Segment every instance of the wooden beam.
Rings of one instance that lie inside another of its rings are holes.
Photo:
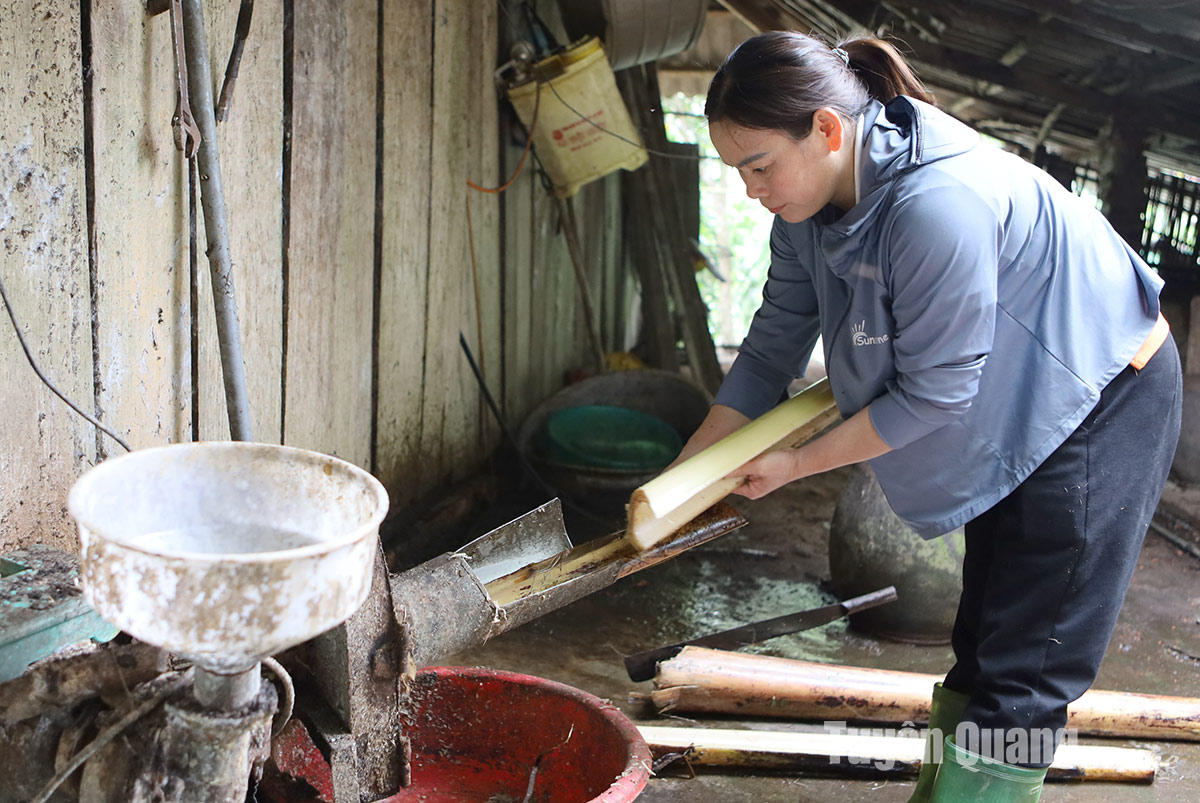
[[[1142,14],[1123,19],[1107,15],[1093,3],[1083,4],[1060,0],[1007,0],[1012,4],[1036,13],[1047,13],[1086,32],[1127,47],[1135,47],[1200,63],[1200,48],[1197,41],[1200,37],[1200,24],[1195,21],[1194,14],[1177,13],[1171,17],[1181,27],[1175,31],[1157,29],[1147,25],[1148,17]]]
[[[1200,141],[1200,126],[1194,120],[1148,105],[1143,100],[1125,97],[1115,98],[1105,93],[1011,69],[988,59],[918,39],[906,42],[909,57],[915,67],[932,66],[951,71],[972,79],[984,81],[1044,99],[1050,107],[1062,103],[1106,118],[1118,112],[1140,114],[1151,120],[1155,129]],[[809,30],[812,22],[761,0],[720,0],[724,6],[756,30]],[[973,9],[970,18],[985,27],[1020,30],[1021,20],[998,12],[983,12]],[[944,14],[948,6],[929,0],[904,0],[904,5]],[[1188,41],[1188,60],[1200,61],[1200,47]],[[1044,9],[1025,0],[1015,0],[1035,14],[1041,14]],[[1154,49],[1161,53],[1180,54],[1159,45],[1156,36]],[[857,22],[864,28],[868,28],[860,10]],[[1056,11],[1054,15],[1063,20],[1063,15]],[[1052,3],[1055,8],[1062,4]]]
[[[810,27],[808,22],[777,4],[768,0],[719,0],[720,4],[741,20],[748,26],[758,32],[777,30],[799,30],[806,31]]]
[[[1060,102],[1104,116],[1110,116],[1118,108],[1113,98],[1096,91],[1047,79],[1022,71],[1006,68],[988,59],[946,47],[911,40],[908,44],[912,61],[946,69],[971,78],[1002,86],[1008,89],[1043,98],[1052,104]]]
[[[910,40],[908,58],[919,73],[930,66],[957,73],[964,76],[1002,86],[1010,90],[1044,99],[1051,106],[1059,103],[1104,117],[1110,117],[1116,114],[1143,116],[1157,130],[1200,141],[1200,125],[1193,120],[1171,113],[1140,98],[1114,97],[1082,86],[1063,83],[1003,67],[983,58],[937,45]]]
[[[1161,72],[1137,84],[1136,89],[1142,92],[1157,92],[1175,89],[1192,84],[1200,83],[1200,67],[1190,65],[1184,68],[1168,72]],[[1196,47],[1200,48],[1200,42]]]

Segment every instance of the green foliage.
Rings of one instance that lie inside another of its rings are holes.
[[[769,256],[769,239],[772,217],[760,204],[745,195],[744,186],[736,171],[722,163],[711,143],[703,113],[704,97],[679,94],[663,100],[668,137],[674,141],[699,144],[701,157],[700,170],[700,248],[709,260],[726,278],[724,284],[708,271],[697,273],[697,283],[709,311],[709,329],[718,345],[736,345],[740,343],[761,300],[762,286],[766,279]]]

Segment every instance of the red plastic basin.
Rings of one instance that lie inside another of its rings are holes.
[[[526,800],[532,777],[532,794],[527,798],[538,803],[619,803],[636,800],[648,781],[652,753],[632,722],[610,703],[570,686],[537,677],[484,668],[437,667],[421,670],[414,683],[410,710],[402,730],[412,742],[412,785],[386,800],[390,803],[466,803],[510,800],[516,803]]]
[[[634,725],[610,703],[570,686],[531,676],[482,668],[441,667],[421,670],[414,682],[401,729],[412,745],[412,784],[378,803],[623,803],[635,800],[648,782],[652,753]],[[293,719],[273,741],[271,769],[258,787],[259,799],[276,803],[334,803],[334,780],[329,762],[300,719]]]

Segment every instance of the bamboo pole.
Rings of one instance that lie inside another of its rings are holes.
[[[932,686],[943,678],[937,675],[827,664],[767,656],[687,647],[676,657],[660,664],[651,698],[659,711],[692,711],[824,721],[927,722]],[[1200,699],[1097,690],[1090,690],[1070,706],[1067,727],[1083,734],[1146,739],[1200,741]]]
[[[838,415],[828,380],[822,379],[800,393],[690,458],[680,463],[634,491],[628,509],[628,537],[637,549],[646,550],[667,538],[676,530],[738,487],[745,478],[726,476],[750,460],[769,450],[794,446],[807,440],[830,424]]]
[[[639,730],[656,758],[670,753],[685,754],[691,765],[877,776],[914,777],[919,769],[925,744],[924,739],[893,735],[864,735],[848,733],[770,731],[639,725]],[[1106,746],[1062,744],[1057,749],[1046,779],[1053,781],[1099,781],[1148,784],[1153,782],[1160,762],[1151,750]]]

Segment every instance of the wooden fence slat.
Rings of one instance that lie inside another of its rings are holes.
[[[532,401],[534,406],[561,387],[561,370],[575,333],[567,324],[566,313],[560,288],[563,275],[570,270],[564,242],[558,230],[560,224],[554,196],[539,184],[534,192],[534,215],[537,222],[535,248],[535,278],[533,304],[534,328],[531,336],[533,355],[532,370],[536,371],[536,395]]]
[[[100,408],[106,421],[138,448],[191,438],[190,314],[188,296],[185,165],[174,144],[171,121],[175,106],[176,84],[169,14],[149,18],[140,4],[95,4],[91,10],[95,210],[97,355]]]
[[[482,349],[488,369],[487,380],[492,394],[498,394],[501,386],[501,267],[503,259],[500,244],[500,197],[495,194],[476,193],[472,197],[476,236],[475,247],[480,275],[480,292],[483,339]],[[499,13],[497,3],[479,6],[477,24],[478,34],[476,64],[478,70],[473,92],[478,103],[476,132],[478,141],[473,148],[477,153],[476,183],[487,182],[481,186],[495,187],[507,178],[500,169],[499,99],[493,89],[492,73],[496,63],[499,33]],[[478,446],[481,453],[489,453],[499,444],[500,434],[491,412],[486,408],[481,395],[472,385],[468,398],[475,398],[480,434]]]
[[[256,442],[281,442],[282,348],[282,139],[283,135],[282,40],[283,9],[281,0],[257,0],[248,37],[246,41],[227,119],[217,126],[230,248],[253,432]],[[200,341],[197,398],[200,439],[226,439],[230,437],[218,346],[202,215],[198,215],[197,270],[200,280],[196,315]],[[205,19],[214,83],[213,98],[219,98],[240,5],[223,0],[206,0]]]
[[[430,248],[423,417],[420,449],[429,483],[445,480],[468,459],[468,434],[463,409],[466,402],[464,370],[470,375],[459,346],[459,331],[466,335],[473,327],[473,319],[464,319],[464,293],[470,293],[470,258],[465,228],[465,198],[469,141],[466,99],[471,91],[462,61],[468,54],[474,7],[460,0],[436,0],[434,10],[432,139]]]
[[[36,15],[12,15],[4,22],[5,35],[0,42],[0,114],[0,272],[26,338],[40,367],[68,397],[88,411],[93,409],[92,357],[83,145],[81,64],[78,3],[65,1]],[[0,419],[0,553],[38,541],[72,552],[77,548],[73,524],[65,510],[65,496],[76,476],[95,459],[96,431],[38,382],[11,330],[7,314],[0,309],[0,386],[5,388]],[[31,66],[30,51],[39,55]],[[121,450],[109,440],[108,448]]]
[[[313,0],[294,4],[294,39],[290,197],[285,200],[289,207],[287,343],[284,434],[286,443],[332,454],[364,467],[369,462],[372,377],[372,330],[376,88],[376,3],[371,0]]]
[[[376,471],[391,493],[393,508],[410,502],[428,487],[421,448],[427,315],[427,292],[430,248],[431,116],[432,91],[430,77],[433,0],[413,0],[383,6],[383,82],[381,259]]]
[[[627,233],[624,225],[621,201],[621,179],[619,175],[613,175],[605,178],[605,205],[602,224],[606,239],[602,265],[605,287],[608,329],[607,341],[612,350],[627,350],[627,334],[630,323],[628,319],[631,310],[630,301],[632,293],[632,272],[626,260],[623,244]]]
[[[504,208],[505,242],[503,283],[504,303],[502,326],[504,343],[503,404],[507,422],[514,430],[519,426],[520,418],[529,408],[529,391],[528,382],[531,360],[530,350],[533,236],[534,226],[532,203],[536,179],[531,157],[527,157],[521,173],[502,197]],[[505,176],[511,176],[519,164],[522,151],[506,139],[503,151]],[[511,113],[507,120],[516,119]]]

